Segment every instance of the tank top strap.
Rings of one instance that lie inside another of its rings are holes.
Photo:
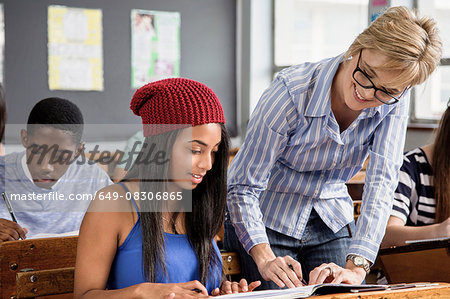
[[[125,190],[127,194],[132,192],[130,192],[130,191],[123,182],[118,182],[117,184],[121,186]],[[134,196],[131,196],[131,200],[137,212],[139,218],[139,209],[133,197]],[[127,196],[126,198],[128,198]]]

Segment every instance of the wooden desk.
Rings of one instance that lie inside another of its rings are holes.
[[[25,298],[57,294],[73,293],[73,278],[76,255],[76,251],[78,236],[71,237],[65,237],[42,239],[33,239],[3,242],[0,246],[0,298]]]
[[[450,284],[446,283],[439,283],[439,286],[434,286],[415,288],[404,289],[384,291],[378,291],[355,293],[345,293],[325,295],[310,297],[316,299],[394,299],[392,298],[398,299],[433,298],[438,298],[442,299],[446,298],[450,298]]]
[[[66,237],[22,240],[5,242],[0,244],[0,299],[27,298],[60,294],[70,294],[68,295],[56,295],[60,298],[71,298],[74,285],[74,269],[75,265],[78,236]],[[240,272],[239,256],[235,252],[221,252],[224,268],[224,273],[229,276],[241,273]]]
[[[450,239],[446,240],[416,243],[379,250],[379,258],[381,262],[384,273],[389,283],[404,283],[421,281],[436,282],[446,282],[450,283]]]

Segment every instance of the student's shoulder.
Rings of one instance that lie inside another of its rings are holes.
[[[410,164],[415,165],[419,165],[424,163],[428,163],[427,159],[422,149],[420,148],[415,148],[413,149],[408,151],[404,153],[404,164],[408,165]]]
[[[21,151],[23,152],[14,152],[7,154],[3,156],[1,156],[3,163],[4,164],[8,164],[8,165],[16,163],[25,155],[25,151]]]
[[[412,175],[419,177],[421,173],[431,174],[431,167],[426,156],[421,148],[416,148],[409,151],[404,154],[402,168],[401,166],[401,171],[407,173],[411,176]]]
[[[126,194],[130,192],[126,190],[119,184],[112,184],[102,188],[96,192],[94,200],[91,203],[88,211],[93,212],[106,212],[116,214],[115,212],[120,212],[116,215],[112,216],[117,217],[123,216],[123,212],[134,212],[135,210],[132,202],[131,201],[131,194]]]
[[[0,163],[3,167],[3,172],[7,173],[6,177],[14,177],[20,175],[21,161],[22,158],[25,154],[24,150],[23,152],[16,152],[10,153],[4,156],[1,156]]]

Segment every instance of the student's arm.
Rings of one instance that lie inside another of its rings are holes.
[[[87,212],[84,218],[81,226],[77,248],[77,255],[75,273],[74,298],[173,298],[181,295],[185,298],[207,298],[207,290],[200,282],[196,281],[174,284],[143,283],[122,289],[116,290],[105,290],[111,267],[119,243],[129,232],[125,231],[124,227],[130,228],[134,225],[133,221],[132,212]],[[90,210],[94,210],[99,211],[99,205],[106,203],[95,200],[91,203]],[[116,186],[110,186],[101,191],[109,192],[120,191],[110,188],[120,188]],[[195,289],[201,290],[201,293],[196,292]]]
[[[0,218],[0,242],[18,240],[19,238],[24,239],[26,239],[26,235],[29,231],[25,228],[22,228],[20,225],[15,222],[6,219]]]
[[[417,188],[421,187],[416,185],[421,183],[421,173],[414,161],[413,155],[408,155],[404,157],[399,176],[399,183],[394,194],[394,199],[393,208],[387,226],[385,235],[381,247],[384,248],[392,246],[405,245],[405,240],[416,240],[446,237],[450,237],[450,218],[440,223],[421,226],[406,226],[407,220],[410,214],[411,206],[416,206],[419,200],[417,192],[412,192]]]
[[[20,238],[25,239],[28,232],[28,228],[23,228],[17,223],[10,220],[12,219],[4,201],[0,196],[0,242],[17,240]],[[2,177],[2,173],[0,173],[0,185],[3,178],[4,181],[4,177]],[[0,171],[2,171],[1,167],[4,162],[0,160]],[[4,191],[4,187],[5,186],[1,185],[0,190]],[[5,157],[0,157],[1,159]]]
[[[445,237],[450,237],[450,218],[440,223],[422,226],[406,226],[403,220],[395,216],[391,216],[388,222],[385,236],[382,243],[381,247],[384,248],[395,246],[405,245],[405,241],[410,240],[417,240],[438,238]]]
[[[302,276],[301,271],[291,271],[287,264],[292,263],[296,270],[301,269],[300,264],[294,260],[286,261],[286,258],[277,258],[271,249],[265,230],[262,213],[259,207],[259,196],[267,187],[269,177],[275,163],[287,145],[291,128],[297,126],[297,111],[286,86],[282,78],[277,78],[262,96],[250,120],[245,140],[238,153],[232,162],[228,174],[228,208],[230,212],[230,216],[238,237],[243,246],[254,259],[263,278],[267,280],[272,280],[281,287],[287,286],[292,287],[301,285],[300,280]]]

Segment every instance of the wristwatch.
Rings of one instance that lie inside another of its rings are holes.
[[[347,261],[350,260],[351,260],[356,267],[360,267],[364,269],[366,272],[366,274],[369,274],[370,270],[370,265],[368,261],[363,257],[358,255],[353,254],[349,254],[346,259]]]

